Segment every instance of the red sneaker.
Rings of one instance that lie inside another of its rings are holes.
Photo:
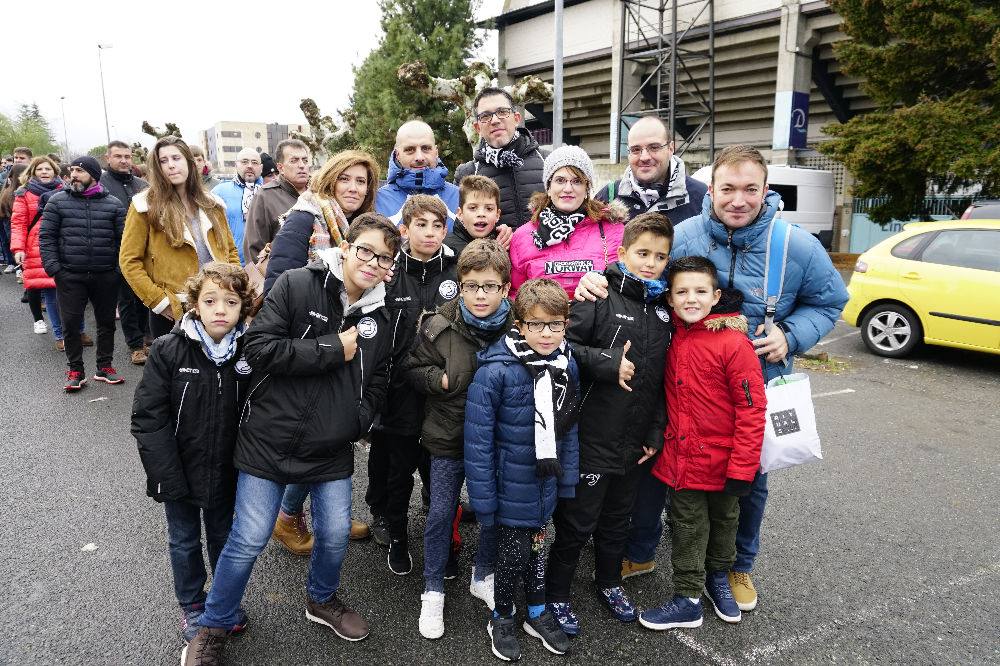
[[[93,379],[111,384],[119,384],[125,381],[124,377],[120,376],[113,367],[107,367],[99,368],[93,377]]]
[[[81,390],[87,381],[82,371],[67,371],[67,380],[64,388],[66,392],[75,392]]]

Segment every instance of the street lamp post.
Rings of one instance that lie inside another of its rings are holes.
[[[62,115],[62,119],[64,131],[64,161],[69,161],[69,153],[68,136],[64,100],[66,99],[65,95],[60,97]]]
[[[98,43],[99,69],[101,82],[102,96],[105,120],[107,142],[110,143],[110,127],[108,117],[106,98],[104,79],[103,75],[102,54],[102,50],[113,47],[111,45]]]

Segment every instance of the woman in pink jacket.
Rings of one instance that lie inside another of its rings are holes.
[[[565,290],[570,301],[579,280],[589,271],[603,271],[610,262],[617,261],[617,250],[621,243],[627,211],[618,204],[606,204],[590,197],[595,178],[593,164],[585,151],[578,147],[566,145],[554,150],[544,160],[543,175],[546,191],[537,193],[531,198],[532,220],[515,231],[510,244],[510,256],[513,269],[510,299],[514,298],[520,285],[530,279],[546,277],[556,280]]]

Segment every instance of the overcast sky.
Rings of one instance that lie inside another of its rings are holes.
[[[375,46],[380,36],[379,13],[376,0],[338,0],[327,2],[176,0],[157,2],[106,0],[91,4],[53,0],[42,5],[23,1],[3,4],[0,12],[8,44],[14,43],[20,54],[5,51],[13,64],[0,89],[0,112],[13,117],[20,103],[37,103],[59,143],[63,141],[63,115],[59,98],[65,96],[65,121],[71,152],[82,152],[106,143],[97,43],[110,45],[102,55],[111,136],[131,142],[138,139],[151,146],[152,138],[140,132],[143,119],[160,128],[168,121],[177,122],[187,140],[197,140],[199,132],[222,120],[293,123],[305,122],[298,107],[301,97],[314,97],[322,112],[331,114],[346,105],[353,86],[352,65],[358,65]],[[504,0],[483,0],[477,17],[497,15]],[[496,33],[491,33],[482,53],[496,60]]]

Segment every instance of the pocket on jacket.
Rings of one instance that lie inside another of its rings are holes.
[[[723,440],[703,440],[698,445],[698,453],[697,457],[699,465],[698,481],[705,484],[716,483],[724,483],[732,448],[732,442]]]

